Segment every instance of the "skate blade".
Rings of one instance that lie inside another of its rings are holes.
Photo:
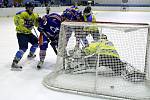
[[[37,66],[37,69],[40,70],[41,68],[41,66]]]
[[[22,68],[11,68],[11,71],[22,71]]]
[[[28,56],[26,57],[29,59],[33,59],[37,56],[35,55],[30,57]]]

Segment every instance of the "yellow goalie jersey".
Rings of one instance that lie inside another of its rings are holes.
[[[93,43],[90,44],[88,48],[87,46],[84,50],[86,54],[86,55],[97,54],[104,55],[108,55],[119,58],[119,54],[117,53],[116,49],[112,43],[113,42],[109,42],[111,41],[101,39],[101,41]]]

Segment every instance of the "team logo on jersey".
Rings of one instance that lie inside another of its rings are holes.
[[[57,27],[50,26],[50,30],[54,32],[53,33],[59,32],[59,28]]]

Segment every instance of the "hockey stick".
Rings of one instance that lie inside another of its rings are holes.
[[[35,34],[38,39],[38,35],[35,28],[33,26],[34,32]]]

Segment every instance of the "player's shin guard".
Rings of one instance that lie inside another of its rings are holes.
[[[141,71],[136,69],[131,65],[130,64],[126,63],[126,70],[122,72],[122,75],[124,79],[132,82],[143,82],[146,78],[146,77],[145,73],[141,72]]]
[[[19,60],[21,59],[23,55],[26,50],[21,50],[17,51],[17,52],[15,56],[16,59]]]

